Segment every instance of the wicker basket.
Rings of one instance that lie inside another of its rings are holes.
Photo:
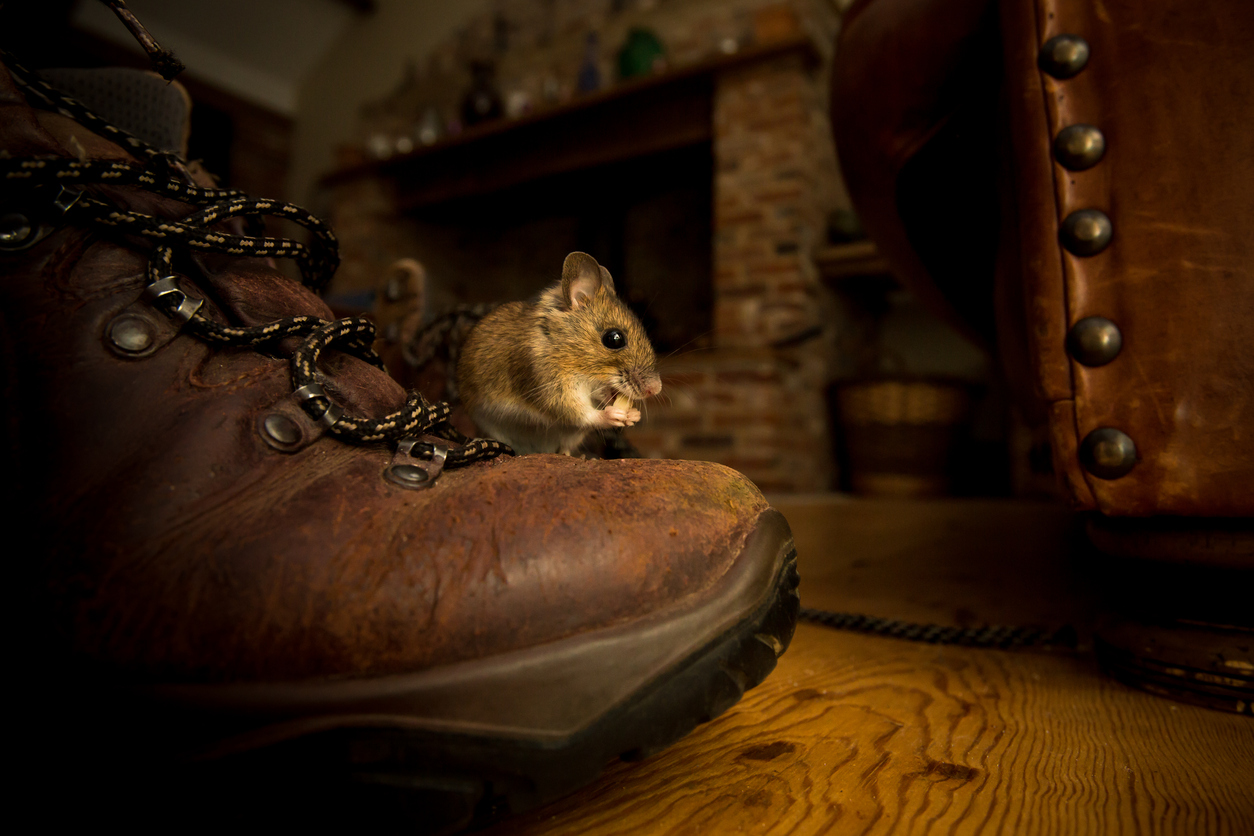
[[[843,463],[851,490],[864,494],[906,496],[942,495],[950,490],[952,454],[970,413],[971,391],[967,383],[934,379],[895,379],[853,381],[835,387],[833,408],[839,422]]]
[[[967,386],[959,383],[930,380],[890,380],[864,381],[842,385],[839,389],[840,414],[843,423],[863,425],[881,424],[890,425],[950,425],[964,422],[969,410],[970,396]]]

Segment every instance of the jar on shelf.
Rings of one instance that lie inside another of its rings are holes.
[[[468,127],[499,118],[503,111],[503,103],[495,81],[495,64],[489,61],[471,61],[470,66],[473,81],[463,97],[461,111],[463,124]]]

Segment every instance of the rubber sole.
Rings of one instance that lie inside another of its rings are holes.
[[[202,788],[217,783],[222,797],[235,799],[234,807],[250,809],[249,822],[272,817],[289,826],[306,817],[322,827],[333,821],[358,828],[438,834],[484,826],[502,817],[555,800],[593,781],[614,759],[637,760],[660,751],[728,709],[771,672],[793,636],[799,604],[795,551],[789,543],[771,594],[758,611],[614,711],[566,741],[544,742],[389,729],[341,728],[305,736],[203,766],[195,780]]]
[[[460,673],[360,684],[357,691],[227,690],[164,691],[161,699],[179,696],[203,713],[205,735],[224,740],[212,718],[230,715],[246,701],[255,715],[281,702],[289,714],[304,701],[309,716],[285,723],[262,723],[257,729],[233,736],[179,768],[121,770],[97,808],[107,818],[124,816],[132,827],[166,830],[173,820],[182,829],[217,831],[227,827],[349,827],[359,831],[443,834],[481,826],[561,797],[593,781],[613,760],[647,758],[728,709],[771,672],[792,639],[799,608],[796,556],[786,522],[770,511],[747,541],[740,569],[698,606],[565,644],[560,642],[524,655],[477,663]],[[489,707],[504,719],[493,727],[476,718],[486,692],[499,695]],[[517,711],[503,710],[512,695],[503,675],[517,674]],[[676,642],[694,628],[706,640]],[[396,705],[433,709],[402,716]],[[131,787],[142,787],[142,800],[127,796]],[[189,727],[186,712],[173,728]]]

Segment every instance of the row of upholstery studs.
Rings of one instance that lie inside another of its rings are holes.
[[[1087,433],[1078,450],[1081,463],[1090,474],[1108,480],[1118,479],[1131,471],[1138,461],[1137,448],[1131,437],[1117,428],[1101,427]],[[1066,348],[1072,358],[1086,367],[1099,367],[1112,362],[1122,350],[1122,334],[1115,322],[1100,316],[1088,316],[1076,322],[1068,332]],[[1067,215],[1060,227],[1060,241],[1067,251],[1078,257],[1092,256],[1106,250],[1113,236],[1113,224],[1106,214],[1096,209],[1079,209]],[[1068,171],[1083,171],[1096,165],[1103,159],[1106,149],[1105,137],[1098,127],[1088,124],[1076,124],[1061,129],[1053,142],[1054,158]],[[1090,57],[1090,47],[1082,37],[1062,33],[1048,40],[1038,53],[1038,65],[1042,71],[1059,80],[1072,78],[1084,70]]]

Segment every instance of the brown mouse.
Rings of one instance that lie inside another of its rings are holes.
[[[571,453],[591,430],[632,426],[641,419],[633,404],[662,391],[655,354],[639,320],[616,295],[611,274],[587,253],[573,252],[564,261],[561,281],[542,292],[534,301],[507,303],[488,315],[470,332],[461,354],[457,371],[462,401],[482,432],[510,445],[518,453]]]

